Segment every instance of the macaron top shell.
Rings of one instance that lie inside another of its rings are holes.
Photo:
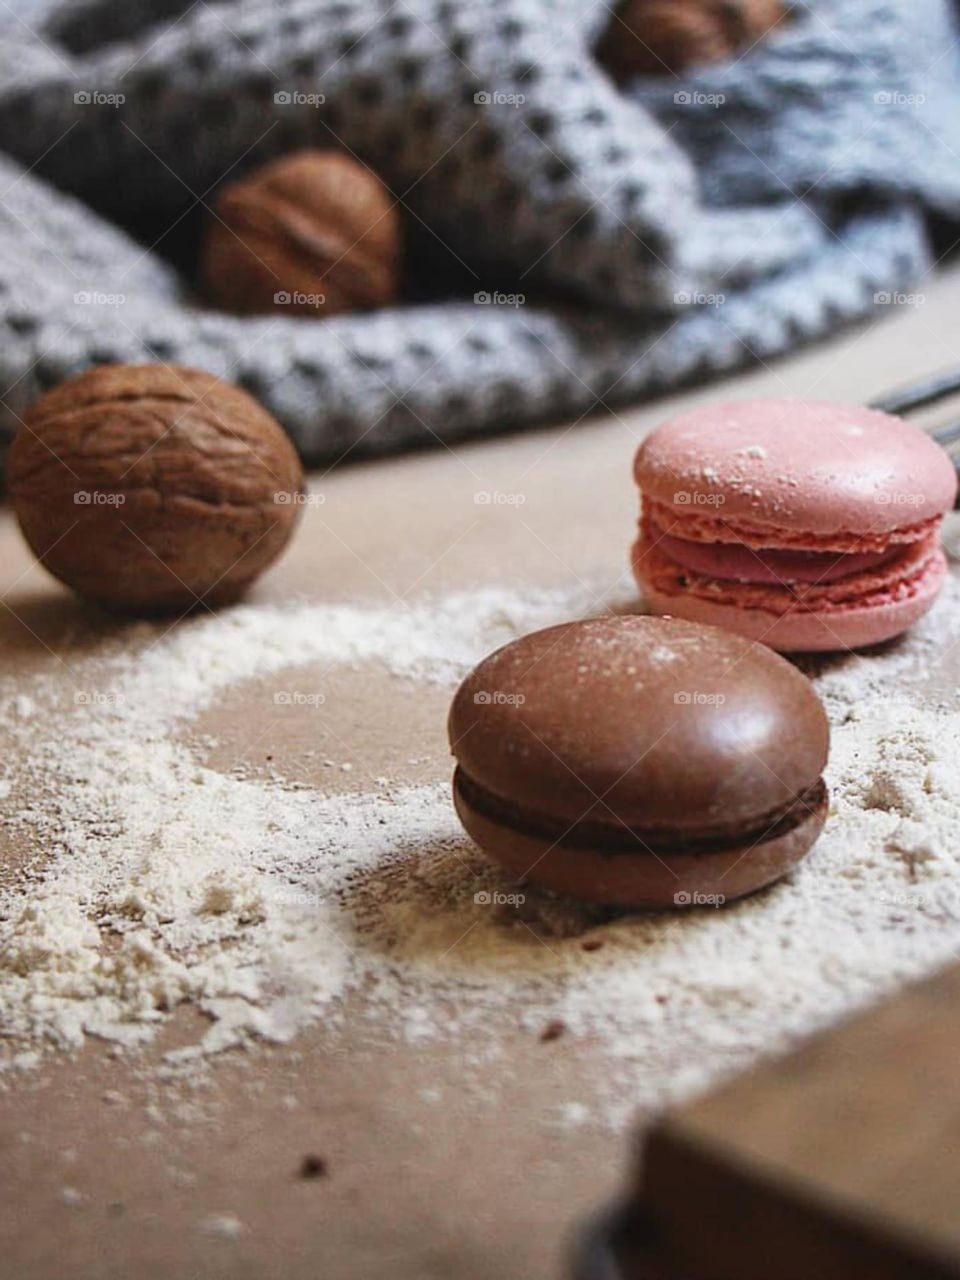
[[[486,659],[465,679],[454,699],[448,724],[452,749],[468,778],[496,797],[531,812],[568,820],[620,824],[673,838],[739,834],[781,811],[818,782],[826,761],[829,731],[825,713],[809,681],[795,667],[765,647],[719,629],[669,618],[606,617],[555,626],[515,640]]]
[[[636,457],[635,475],[646,501],[670,507],[677,517],[704,517],[701,534],[691,526],[688,536],[709,536],[709,526],[743,521],[772,529],[801,530],[808,535],[883,533],[916,526],[918,532],[953,506],[958,481],[948,454],[922,430],[899,418],[861,406],[819,401],[755,400],[703,406],[666,422],[643,442]]]

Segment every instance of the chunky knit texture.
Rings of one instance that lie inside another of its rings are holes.
[[[8,430],[38,392],[93,362],[159,360],[205,367],[251,390],[282,420],[307,458],[327,460],[610,407],[780,351],[860,316],[889,313],[888,296],[915,288],[931,265],[926,214],[960,217],[960,110],[953,12],[946,0],[808,0],[739,60],[615,84],[592,54],[612,11],[598,0],[127,0],[23,0],[0,11],[0,361]],[[315,321],[287,313],[241,320],[203,306],[195,296],[193,251],[215,188],[279,153],[306,146],[341,146],[375,169],[399,201],[411,248],[405,306]]]

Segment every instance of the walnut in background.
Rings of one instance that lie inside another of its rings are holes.
[[[785,17],[786,7],[778,0],[626,0],[612,17],[597,49],[598,60],[617,75],[676,73],[699,64],[728,59],[760,40]]]
[[[202,251],[202,276],[205,295],[220,309],[238,314],[285,312],[320,316],[389,305],[397,298],[400,255],[400,226],[394,199],[375,175],[358,161],[336,151],[306,150],[287,155],[224,187],[217,195]]]

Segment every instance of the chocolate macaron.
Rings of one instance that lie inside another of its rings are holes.
[[[793,868],[817,839],[827,814],[827,791],[821,776],[828,754],[829,726],[822,705],[806,676],[772,650],[726,631],[676,619],[610,616],[550,627],[511,642],[482,661],[458,688],[449,716],[449,735],[457,766],[454,779],[455,806],[468,833],[486,853],[520,879],[580,898],[627,906],[686,906],[729,901],[771,883]]]

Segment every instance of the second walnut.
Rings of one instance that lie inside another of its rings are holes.
[[[625,0],[615,9],[597,51],[598,60],[616,75],[625,76],[640,74],[664,75],[743,54],[759,42],[786,17],[786,8],[782,0]]]
[[[203,247],[202,270],[204,289],[211,301],[226,311],[242,314],[289,311],[320,316],[390,305],[397,297],[400,253],[400,229],[395,203],[383,184],[365,167],[341,152],[309,150],[286,155],[220,190]]]

